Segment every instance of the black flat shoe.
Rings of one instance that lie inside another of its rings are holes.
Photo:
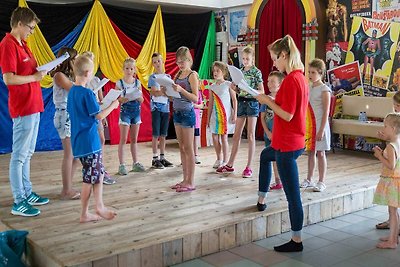
[[[267,205],[266,204],[262,204],[258,202],[257,203],[257,207],[258,211],[264,211],[266,209]]]

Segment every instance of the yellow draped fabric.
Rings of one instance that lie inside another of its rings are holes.
[[[39,66],[47,63],[55,59],[55,57],[50,47],[44,37],[39,27],[40,26],[36,26],[33,34],[29,36],[27,40],[27,44],[34,56]],[[42,87],[47,88],[51,87],[53,82],[52,78],[47,74],[40,83]],[[19,7],[28,7],[28,6],[25,0],[19,0]]]
[[[154,52],[159,52],[163,57],[165,61],[166,57],[166,44],[163,23],[161,9],[159,5],[149,32],[141,51],[137,59],[137,63],[138,75],[141,82],[144,87],[147,88],[148,78],[151,73],[153,73],[154,69],[152,65],[151,57]]]
[[[123,62],[128,56],[128,55],[117,36],[100,2],[96,0],[93,5],[85,25],[74,47],[79,53],[86,51],[92,51],[95,56],[94,69],[97,70],[99,66],[103,74],[109,79],[114,82],[121,78],[123,74],[122,71],[122,66]]]

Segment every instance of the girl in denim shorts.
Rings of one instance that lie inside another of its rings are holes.
[[[172,87],[180,94],[181,98],[173,98],[173,104],[174,112],[173,117],[175,129],[179,144],[182,165],[183,173],[183,181],[171,187],[172,189],[176,189],[177,192],[189,192],[195,190],[194,180],[195,162],[195,157],[193,148],[195,120],[195,115],[193,103],[198,101],[199,79],[197,73],[191,70],[191,68],[193,61],[189,49],[186,47],[180,47],[176,53],[176,62],[179,68],[179,71],[175,78],[175,83]]]
[[[119,168],[118,174],[123,175],[127,175],[127,171],[124,159],[124,151],[123,146],[126,144],[128,132],[130,129],[130,149],[133,162],[132,171],[137,172],[144,172],[145,170],[142,164],[138,162],[137,155],[137,141],[139,129],[141,123],[140,110],[140,104],[144,101],[141,89],[141,83],[136,77],[136,61],[132,58],[127,58],[123,64],[123,69],[124,77],[116,83],[116,88],[122,91],[120,99],[121,104],[119,124],[120,132],[120,141],[118,146]]]
[[[236,90],[238,94],[238,102],[237,117],[233,140],[233,144],[231,154],[229,160],[226,165],[222,166],[217,169],[217,173],[231,173],[235,171],[233,165],[238,152],[241,136],[246,122],[248,144],[248,157],[247,164],[242,174],[243,179],[252,177],[252,171],[251,166],[255,150],[255,132],[258,114],[259,114],[259,104],[257,100],[245,91],[237,89],[236,85],[232,83],[232,89]],[[242,59],[243,66],[241,70],[247,83],[251,88],[255,89],[260,93],[264,93],[263,81],[261,72],[254,64],[254,58],[255,56],[254,49],[250,47],[243,48]]]
[[[69,115],[66,109],[67,105],[68,93],[73,81],[75,78],[72,67],[74,60],[77,55],[77,51],[72,48],[62,47],[58,53],[58,57],[68,52],[70,57],[56,68],[51,74],[53,78],[53,101],[55,105],[54,124],[62,143],[63,149],[63,158],[61,168],[62,183],[63,187],[60,196],[61,199],[79,199],[80,195],[80,191],[72,189],[73,174],[74,174],[79,163],[78,159],[74,159],[72,152],[71,143],[70,139],[71,135],[70,122]]]

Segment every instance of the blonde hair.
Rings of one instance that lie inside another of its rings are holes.
[[[224,79],[228,79],[229,75],[228,67],[227,64],[221,61],[215,61],[212,65],[212,69],[214,69],[214,67],[215,67],[221,70],[223,74]]]
[[[300,69],[300,70],[304,71],[304,65],[301,60],[301,56],[299,51],[293,39],[290,35],[286,35],[285,37],[278,39],[268,46],[269,51],[279,56],[282,52],[284,52],[288,55],[288,59],[286,63],[286,72],[290,72],[294,70]]]
[[[247,54],[252,55],[253,59],[255,56],[255,52],[253,48],[249,46],[246,46],[243,50],[242,52]]]
[[[91,51],[86,51],[84,52],[80,55],[88,57],[90,60],[94,61],[95,57],[93,52]]]
[[[273,71],[267,76],[270,77],[277,77],[277,78],[279,82],[279,83],[283,83],[282,82],[285,76],[284,74],[278,71]]]
[[[314,58],[309,64],[310,69],[311,68],[315,68],[322,77],[326,76],[325,75],[326,70],[326,66],[324,61],[318,58]]]
[[[396,113],[394,112],[386,115],[385,120],[386,121],[392,126],[396,129],[395,130],[396,134],[400,134],[400,113]]]
[[[185,47],[186,46],[180,46],[176,52],[176,58],[179,59],[177,58],[181,59],[186,60],[191,62],[191,66],[193,63],[193,59],[190,52],[189,48]]]
[[[396,92],[393,96],[393,100],[396,104],[400,104],[400,91]]]
[[[73,68],[76,76],[84,76],[86,72],[93,70],[94,65],[92,60],[85,56],[80,55],[75,59]]]

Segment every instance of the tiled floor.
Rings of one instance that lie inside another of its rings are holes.
[[[385,250],[375,248],[378,238],[388,234],[388,230],[375,230],[375,224],[388,218],[387,207],[381,206],[374,206],[374,207],[339,217],[303,228],[303,242],[304,248],[303,252],[291,253],[276,253],[272,247],[290,240],[291,233],[286,233],[257,241],[250,244],[206,256],[201,258],[175,265],[177,267],[208,267],[215,266],[244,267],[254,267],[263,266],[284,267],[329,266],[354,267],[358,266],[369,267],[389,267],[400,266],[400,248]]]

